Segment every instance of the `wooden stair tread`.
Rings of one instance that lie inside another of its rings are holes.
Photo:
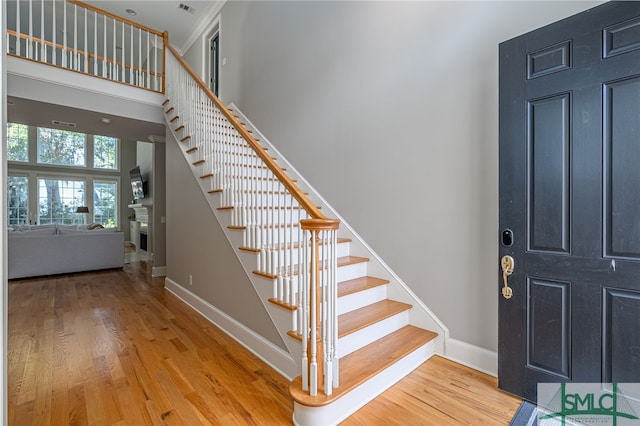
[[[342,257],[337,258],[337,265],[338,267],[345,266],[353,264],[368,262],[370,260],[367,258],[365,258],[353,256],[346,256]]]
[[[389,280],[374,277],[366,276],[338,283],[338,297],[340,297],[355,293],[379,286],[388,284]]]
[[[302,383],[301,376],[296,377],[290,384],[290,394],[296,402],[306,406],[323,406],[332,403],[366,381],[417,349],[437,337],[436,333],[413,326],[408,325],[383,337],[368,345],[340,359],[340,386],[333,390],[332,396],[328,396],[319,391],[317,396],[311,397],[307,391],[302,391]]]
[[[363,258],[351,256],[347,256],[343,257],[339,257],[337,260],[337,267],[345,266],[358,263],[367,262],[370,260],[367,258]],[[271,279],[275,279],[279,276],[258,270],[254,270],[252,273],[265,278]],[[227,229],[243,230],[246,228],[243,226],[234,227],[228,226]],[[292,273],[293,277],[298,274],[297,266]]]
[[[412,305],[392,300],[386,299],[346,313],[338,316],[338,333],[340,338],[365,328],[370,325],[412,308]]]
[[[296,249],[300,247],[300,243],[296,243],[292,244],[287,244],[285,245],[281,244],[276,247],[273,246],[265,248],[265,250],[270,251],[288,250],[292,248]],[[240,250],[249,251],[260,253],[261,249],[253,247],[242,246],[244,247],[239,247]],[[351,239],[347,238],[337,238],[337,244],[348,243],[352,241]],[[321,240],[320,244],[323,245],[327,242]],[[222,210],[225,208],[218,208],[218,210]]]

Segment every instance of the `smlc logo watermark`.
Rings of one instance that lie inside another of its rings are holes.
[[[585,425],[640,426],[640,383],[539,383],[538,388],[538,403],[537,420],[539,426],[566,425]]]

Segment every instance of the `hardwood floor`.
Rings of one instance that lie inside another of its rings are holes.
[[[293,406],[288,391],[288,381],[163,288],[163,278],[150,278],[150,263],[128,263],[124,269],[11,281],[9,285],[8,362],[8,419],[10,425],[201,425],[290,425]],[[399,383],[345,421],[344,425],[508,424],[519,404],[518,400],[496,390],[494,379],[440,358],[433,358]]]

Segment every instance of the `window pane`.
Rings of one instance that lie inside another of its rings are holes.
[[[99,223],[106,227],[117,227],[117,182],[113,181],[94,181],[94,222]]]
[[[85,206],[85,182],[82,180],[60,179],[45,179],[41,178],[38,180],[39,196],[39,213],[38,224],[58,223],[63,224],[78,224],[84,222],[83,214],[76,213],[77,206]]]
[[[28,126],[23,124],[7,123],[7,157],[9,161],[13,161],[28,162]]]
[[[96,135],[94,137],[94,168],[111,169],[117,169],[118,138]]]
[[[86,139],[85,134],[63,130],[43,128],[38,127],[38,162],[41,163],[72,166],[86,166],[85,156],[86,146]]]
[[[8,224],[25,224],[29,222],[28,205],[28,177],[22,176],[8,176]]]

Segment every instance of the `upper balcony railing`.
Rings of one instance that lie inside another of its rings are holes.
[[[7,4],[7,54],[130,85],[158,92],[164,93],[165,75],[164,68],[167,33],[160,32],[76,0],[9,0]]]

